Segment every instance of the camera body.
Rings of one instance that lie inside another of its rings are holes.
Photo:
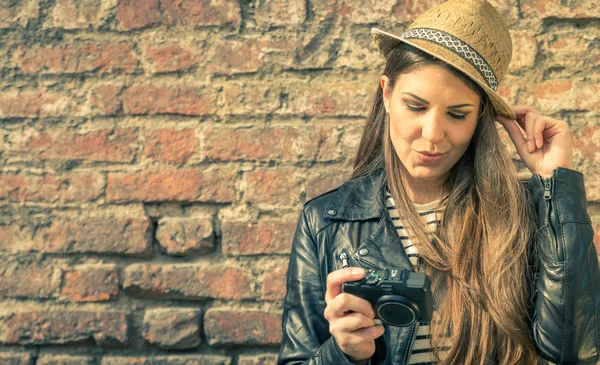
[[[427,322],[431,321],[433,312],[433,299],[430,287],[430,279],[423,273],[417,273],[406,270],[389,269],[377,270],[366,269],[364,278],[357,281],[343,283],[342,288],[343,292],[355,295],[369,301],[373,306],[377,318],[390,326],[408,326],[418,321]]]

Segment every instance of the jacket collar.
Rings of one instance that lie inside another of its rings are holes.
[[[385,206],[385,170],[379,170],[371,174],[353,179],[346,182],[338,188],[330,201],[326,206],[323,217],[330,219],[338,219],[351,221],[364,220],[382,217]]]

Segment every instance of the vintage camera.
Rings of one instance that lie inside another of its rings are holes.
[[[363,278],[359,281],[347,282],[342,285],[343,292],[355,295],[369,301],[373,306],[377,318],[390,326],[408,326],[417,321],[427,322],[431,321],[433,310],[433,300],[430,288],[430,279],[423,273],[417,273],[406,270],[387,269],[381,270],[373,270],[367,269]]]

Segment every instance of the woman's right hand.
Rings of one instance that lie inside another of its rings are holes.
[[[324,316],[329,323],[329,330],[341,349],[347,356],[349,360],[356,364],[362,364],[375,353],[375,339],[381,336],[384,332],[384,328],[379,320],[375,320],[375,315],[372,305],[367,301],[354,295],[342,292],[342,283],[361,279],[365,273],[363,268],[349,267],[331,272],[327,277],[327,287],[325,297],[326,305]]]

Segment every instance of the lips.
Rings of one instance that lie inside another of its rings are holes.
[[[440,161],[444,158],[445,154],[435,153],[424,151],[423,152],[417,151],[417,158],[419,162],[427,164],[432,164]]]
[[[437,153],[425,151],[417,151],[418,153],[429,156],[439,156],[445,154],[443,153]]]

